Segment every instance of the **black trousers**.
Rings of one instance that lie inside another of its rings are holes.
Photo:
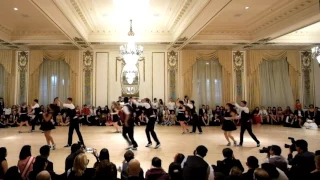
[[[242,123],[241,126],[240,139],[240,143],[238,144],[242,145],[243,144],[243,140],[244,132],[247,130],[249,134],[256,143],[259,144],[260,142],[253,133],[252,130],[252,126],[251,122],[245,122],[247,123]]]
[[[71,119],[69,127],[68,138],[68,145],[72,145],[72,139],[74,130],[75,130],[78,136],[79,141],[84,145],[84,141],[83,140],[82,135],[79,128],[80,128],[79,125],[78,119],[73,119],[69,118]]]
[[[39,114],[35,115],[34,119],[31,119],[31,123],[32,129],[30,130],[35,130],[35,127],[37,123],[39,120]]]
[[[138,147],[138,146],[135,140],[134,139],[134,127],[132,126],[128,127],[127,128],[124,124],[122,134],[124,138],[127,142],[130,145],[128,146],[133,145],[134,148]]]
[[[145,130],[148,141],[148,143],[152,143],[150,136],[150,133],[152,137],[157,144],[161,144],[160,143],[154,130],[155,123],[156,121],[156,117],[150,117]]]
[[[192,132],[196,132],[196,128],[198,128],[198,131],[201,132],[202,132],[202,130],[200,120],[198,116],[199,115],[193,115],[192,119],[193,117],[193,125]]]

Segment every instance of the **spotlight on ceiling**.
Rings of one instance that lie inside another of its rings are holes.
[[[12,8],[16,11],[18,11],[18,8]]]
[[[247,5],[245,8],[246,10],[250,8],[248,7]]]

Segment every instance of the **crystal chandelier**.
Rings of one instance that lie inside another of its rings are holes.
[[[312,48],[312,54],[315,59],[317,59],[317,60],[320,65],[320,46],[315,46],[317,47]]]
[[[132,29],[132,20],[130,20],[130,31],[128,33],[129,39],[128,43],[121,46],[120,47],[120,54],[124,59],[128,58],[132,59],[133,57],[138,58],[143,54],[143,47],[140,45],[136,45],[134,41],[134,36],[135,34]]]

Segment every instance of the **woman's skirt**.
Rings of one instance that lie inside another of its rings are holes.
[[[222,128],[222,130],[227,131],[233,131],[237,129],[235,123],[233,121],[229,120],[224,120]]]

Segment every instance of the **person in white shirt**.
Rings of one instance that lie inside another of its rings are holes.
[[[126,149],[129,150],[129,149],[133,150],[137,150],[138,145],[135,140],[134,137],[134,121],[132,117],[133,113],[133,109],[131,105],[130,107],[129,100],[129,99],[130,98],[126,97],[124,99],[124,105],[122,109],[125,115],[124,123],[122,133],[123,137],[127,142],[129,145],[130,146]]]
[[[264,121],[266,118],[266,122],[269,123],[269,116],[267,111],[263,105],[260,110],[258,115],[262,116],[261,117],[262,122],[264,125],[265,122]]]
[[[8,120],[9,119],[12,112],[10,107],[6,106],[3,110],[4,111],[5,119]]]
[[[156,97],[155,99],[154,97],[154,101],[151,103],[152,107],[153,110],[155,115],[157,116],[158,114],[159,104]]]
[[[243,144],[243,140],[244,132],[247,130],[249,134],[252,138],[257,144],[257,147],[260,147],[260,142],[253,133],[252,130],[252,126],[250,118],[249,109],[247,106],[247,102],[242,100],[239,106],[237,103],[234,104],[237,109],[241,110],[240,116],[241,122],[240,140],[240,144],[239,142],[238,146],[242,146]]]
[[[171,115],[171,112],[175,112],[175,104],[176,104],[172,98],[171,98],[167,105],[167,107]]]
[[[79,120],[77,116],[76,115],[75,107],[73,103],[72,102],[72,98],[69,97],[66,103],[63,103],[63,108],[67,108],[67,116],[69,117],[70,121],[68,136],[68,144],[65,146],[63,147],[71,147],[72,143],[72,137],[75,129],[78,136],[80,142],[85,148],[85,146],[79,126]]]
[[[35,130],[35,126],[39,118],[40,109],[40,105],[38,103],[38,99],[34,99],[34,100],[31,107],[32,110],[31,115],[32,113],[31,123],[32,129],[31,127],[31,132],[34,132]]]

